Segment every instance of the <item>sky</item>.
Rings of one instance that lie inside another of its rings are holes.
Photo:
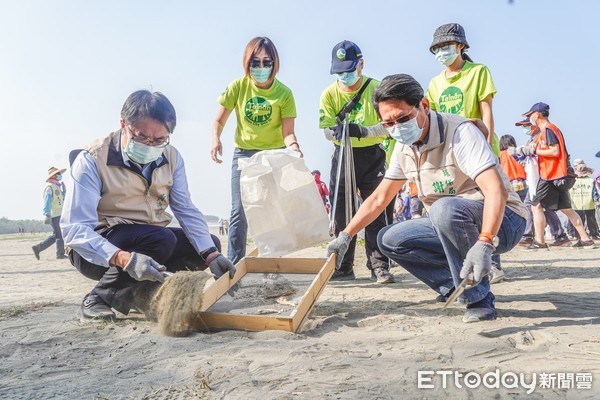
[[[68,152],[118,129],[120,110],[128,95],[139,88],[163,92],[175,106],[179,122],[170,141],[184,156],[192,199],[203,213],[227,217],[230,209],[230,181],[235,115],[231,116],[222,135],[224,163],[218,166],[210,158],[212,122],[217,110],[217,98],[229,83],[243,75],[242,56],[247,42],[255,36],[270,36],[280,53],[281,65],[278,79],[293,90],[297,108],[296,133],[309,169],[319,169],[328,182],[332,147],[318,128],[320,93],[335,79],[329,73],[332,46],[345,39],[356,42],[364,53],[366,75],[379,79],[395,73],[409,73],[425,87],[443,68],[428,50],[435,28],[447,22],[458,22],[465,28],[473,61],[488,65],[498,91],[493,107],[497,135],[512,134],[521,145],[527,139],[514,122],[535,103],[542,100],[550,105],[550,119],[563,131],[571,158],[580,158],[600,172],[600,159],[593,157],[600,145],[595,129],[594,104],[589,98],[600,87],[596,78],[600,60],[598,49],[600,1],[493,0],[417,1],[277,1],[256,3],[244,1],[63,0],[0,0],[0,122],[2,129],[0,164],[4,182],[0,205],[0,217],[42,219],[42,193],[49,166],[68,167]]]

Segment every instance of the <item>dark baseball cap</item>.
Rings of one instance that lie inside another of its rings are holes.
[[[531,124],[531,122],[529,116],[527,116],[522,120],[515,123],[515,126],[519,126]]]
[[[454,42],[464,44],[466,49],[470,47],[467,41],[466,36],[464,29],[460,24],[456,23],[449,23],[441,26],[436,29],[433,36],[433,40],[431,44],[429,49],[432,54],[433,52],[433,48],[438,45],[443,43]]]
[[[529,116],[533,113],[535,112],[539,112],[549,114],[549,112],[550,106],[545,103],[541,102],[538,102],[533,105],[528,112],[524,113],[523,116]]]
[[[335,46],[332,51],[332,60],[330,74],[334,74],[354,71],[362,57],[362,53],[359,47],[353,41],[344,40]]]
[[[598,151],[595,156],[598,157],[600,157],[600,151]]]

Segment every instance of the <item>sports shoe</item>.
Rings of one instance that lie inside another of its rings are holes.
[[[498,268],[494,265],[493,264],[489,274],[489,282],[492,284],[498,283],[504,280],[505,278],[505,272],[501,269]]]
[[[76,314],[80,318],[81,322],[92,321],[99,321],[114,320],[116,317],[112,310],[99,296],[93,293],[90,293],[85,296],[81,306]]]
[[[455,288],[453,286],[446,295],[440,294],[436,297],[436,301],[441,303],[445,303],[453,292],[455,291]]]
[[[355,280],[356,278],[353,270],[347,271],[335,270],[330,280],[333,281],[346,281]]]
[[[383,284],[394,283],[395,281],[393,274],[391,274],[387,268],[381,267],[377,267],[372,270],[372,274],[374,273],[376,276],[376,282],[380,284]]]
[[[540,249],[544,249],[549,250],[549,247],[547,243],[540,243],[535,240],[534,239],[530,245],[526,247],[526,249],[531,250]]]
[[[600,237],[595,235],[593,235],[589,237],[591,238],[589,239],[596,241],[600,241]]]
[[[35,256],[37,260],[40,260],[40,252],[37,247],[37,246],[33,245],[35,246],[32,246],[32,249]]]
[[[67,256],[63,254],[64,255],[57,255],[56,259],[65,259],[69,258]]]
[[[573,244],[572,245],[571,247],[576,248],[585,248],[583,247],[595,248],[595,244],[593,240],[584,241],[580,240]]]
[[[468,323],[481,321],[492,320],[496,319],[495,301],[495,297],[492,292],[488,292],[487,296],[481,300],[477,302],[467,305],[467,309],[463,317],[463,322]]]
[[[531,237],[523,237],[521,241],[517,244],[520,246],[528,246],[532,243],[534,239]]]
[[[567,238],[569,237],[565,237],[561,239],[556,239],[554,243],[550,244],[550,246],[557,247],[568,245],[572,242]]]

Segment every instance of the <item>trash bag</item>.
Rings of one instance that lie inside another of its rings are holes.
[[[532,200],[535,195],[537,190],[537,186],[539,179],[539,168],[537,160],[531,156],[527,156],[526,159],[524,168],[526,173],[526,181],[529,188],[528,193],[529,199]]]
[[[311,172],[297,152],[287,149],[260,151],[248,159],[238,159],[238,167],[241,171],[240,186],[242,201],[248,224],[248,231],[257,247],[260,256],[282,256],[329,240],[329,220]]]

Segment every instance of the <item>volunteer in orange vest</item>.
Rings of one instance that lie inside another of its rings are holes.
[[[542,102],[537,102],[522,116],[529,117],[532,126],[537,126],[540,131],[531,148],[531,154],[537,155],[540,176],[535,195],[532,201],[532,208],[535,232],[535,239],[530,247],[548,249],[548,245],[545,243],[544,232],[546,221],[544,214],[544,208],[552,210],[559,210],[564,213],[580,235],[580,239],[572,247],[595,247],[594,242],[588,237],[580,217],[571,207],[569,192],[570,187],[561,186],[568,173],[569,159],[563,135],[559,128],[548,120],[550,106]]]
[[[500,139],[500,164],[503,170],[506,174],[511,182],[515,191],[523,202],[527,194],[526,175],[524,166],[517,159],[518,155],[516,153],[516,143],[515,138],[511,135],[503,135]],[[519,158],[524,159],[524,155]]]

